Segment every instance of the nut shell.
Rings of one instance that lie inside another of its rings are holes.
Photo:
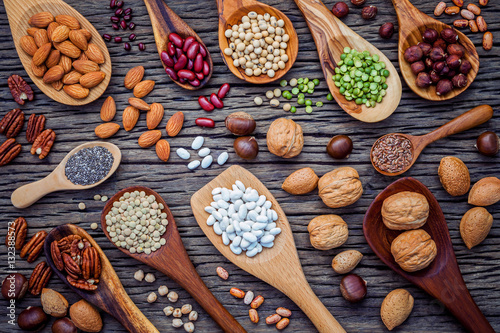
[[[71,319],[75,325],[80,329],[86,332],[97,332],[101,331],[103,325],[101,317],[99,313],[96,308],[86,301],[82,299],[71,306],[69,311]]]
[[[41,295],[41,302],[44,312],[51,316],[60,318],[66,316],[69,304],[65,297],[58,292],[54,290],[47,288],[43,288]]]
[[[427,232],[422,229],[413,230],[407,231],[399,235],[391,244],[391,252],[395,260],[404,271],[411,272],[417,271],[427,267],[435,258],[437,254],[437,248],[435,243]]]
[[[242,136],[250,135],[254,131],[256,127],[256,123],[252,116],[245,112],[235,112],[226,117],[225,121],[225,125],[228,130],[235,135]]]
[[[394,230],[406,230],[419,228],[425,224],[429,215],[429,205],[425,196],[419,193],[407,191],[403,191],[390,196],[384,200],[381,211],[383,221],[387,228]]]
[[[500,200],[500,179],[496,177],[485,177],[474,184],[469,194],[468,203],[477,206],[488,206],[494,204]]]
[[[270,152],[278,156],[286,158],[291,158],[300,154],[304,143],[303,134],[301,126],[294,122],[293,120],[284,118],[279,118],[272,123],[267,133],[267,145]]]
[[[387,295],[382,303],[380,312],[381,318],[388,330],[392,330],[396,327],[402,324],[408,317],[411,313],[414,303],[414,299],[408,291],[404,289],[395,289]]]
[[[465,213],[461,220],[460,227],[460,232],[463,240],[466,246],[470,249],[475,246],[481,243],[487,236],[491,228],[493,221],[493,217],[485,208],[481,207],[476,207],[471,209]]]
[[[361,182],[358,173],[354,168],[348,167],[341,167],[325,174],[320,178],[318,183],[319,195],[325,204],[330,207],[333,208],[345,207],[357,201],[361,197],[363,190]]]
[[[316,217],[312,220],[310,222],[307,229],[309,233],[311,245],[315,248],[321,250],[329,250],[340,246],[345,243],[348,237],[348,227],[345,221],[338,215],[331,214],[329,215],[321,215]]]
[[[347,250],[338,254],[333,258],[332,263],[332,267],[335,272],[341,274],[345,274],[351,271],[356,267],[363,257],[362,253],[356,250]]]
[[[291,194],[295,195],[299,195],[308,193],[315,189],[317,186],[319,178],[315,173],[313,169],[307,167],[298,170],[289,175],[285,180],[282,185],[282,189]]]
[[[458,196],[463,195],[467,193],[470,187],[470,176],[469,171],[467,167],[464,162],[457,158],[451,156],[447,156],[442,159],[439,166],[438,171],[439,178],[441,183],[444,188],[450,195],[454,196]]]

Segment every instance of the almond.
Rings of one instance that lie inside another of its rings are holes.
[[[48,288],[43,288],[41,295],[41,302],[43,309],[43,311],[51,316],[59,318],[66,316],[69,304],[65,297],[56,291]]]
[[[56,22],[51,22],[47,28],[47,34],[50,42],[51,41],[52,43],[52,35],[56,28],[60,26],[60,24]]]
[[[177,112],[173,115],[171,117],[168,121],[166,127],[167,135],[171,136],[169,137],[174,137],[178,135],[183,126],[184,120],[184,114],[180,111],[178,112]]]
[[[318,181],[319,179],[312,168],[307,167],[307,168],[300,169],[294,172],[286,178],[282,185],[282,189],[291,194],[297,195],[309,193],[317,187]]]
[[[138,98],[142,98],[149,94],[153,89],[156,83],[152,80],[144,80],[139,83],[134,87],[133,92],[134,96]]]
[[[38,28],[46,28],[50,23],[54,21],[54,16],[49,12],[41,12],[34,15],[29,19],[28,24]]]
[[[474,184],[469,194],[468,203],[477,206],[488,206],[494,204],[500,200],[500,179],[496,177],[487,177],[480,180]]]
[[[87,39],[85,36],[81,31],[77,30],[71,30],[69,33],[69,38],[73,44],[83,51],[87,51],[88,45]]]
[[[71,97],[77,99],[81,99],[85,98],[89,95],[90,91],[89,89],[83,87],[79,84],[75,84],[71,85],[65,85],[63,88],[66,93],[67,94]]]
[[[47,43],[51,42],[50,41],[47,34],[47,30],[43,29],[40,29],[36,31],[34,36],[33,37],[37,46],[40,47]]]
[[[59,81],[56,81],[52,83],[51,84],[52,87],[58,91],[60,91],[63,87],[64,85],[61,80],[57,80]]]
[[[32,70],[33,72],[36,77],[43,77],[47,69],[47,67],[43,64],[39,66],[35,65],[32,60],[31,66],[32,64]]]
[[[51,36],[51,40],[54,42],[62,42],[68,39],[70,30],[69,27],[68,27],[64,25],[60,25],[56,28],[55,28]]]
[[[106,61],[105,60],[104,56],[100,49],[96,44],[92,43],[88,43],[87,50],[85,51],[85,55],[91,60],[98,64],[102,64]]]
[[[460,232],[463,240],[468,249],[470,249],[475,246],[481,243],[487,236],[491,228],[493,220],[493,216],[483,207],[476,207],[471,209],[465,213],[461,220],[460,227]]]
[[[89,59],[83,51],[78,58],[75,60],[84,60],[88,61]]]
[[[163,140],[159,140],[156,144],[156,152],[159,159],[165,162],[167,162],[169,158],[170,152],[170,146],[168,142],[166,140],[162,139]]]
[[[38,66],[42,65],[45,62],[49,55],[52,47],[51,43],[46,43],[46,44],[39,48],[35,53],[32,60],[35,65]]]
[[[63,68],[66,74],[72,71],[72,59],[65,55],[61,55],[59,65],[61,65]]]
[[[102,82],[106,76],[104,72],[100,71],[95,71],[97,72],[90,72],[84,75],[80,78],[80,83],[83,87],[88,88],[92,88],[96,86]]]
[[[70,41],[69,40],[65,40],[65,41],[58,43],[54,43],[54,47],[59,50],[62,54],[66,55],[71,58],[76,59],[81,55],[81,50],[77,47]]]
[[[33,57],[36,52],[38,48],[33,37],[29,35],[26,35],[21,37],[19,43],[24,52]]]
[[[56,65],[48,70],[44,75],[43,78],[43,82],[47,84],[49,84],[58,81],[62,79],[64,75],[64,70],[61,65]]]
[[[123,125],[125,130],[128,131],[132,130],[135,126],[138,120],[140,115],[140,111],[137,108],[130,106],[123,111],[122,122],[123,120]]]
[[[438,169],[438,173],[441,183],[443,187],[450,195],[455,196],[459,196],[467,193],[470,187],[470,176],[469,171],[467,167],[464,162],[457,158],[450,156],[442,158]]]
[[[145,111],[149,111],[150,109],[150,107],[144,100],[137,98],[132,97],[128,99],[129,104],[134,107],[140,110]]]
[[[147,128],[151,130],[156,128],[159,124],[163,118],[164,114],[164,109],[162,105],[158,103],[152,103],[150,109],[147,113]]]
[[[116,113],[116,105],[114,100],[112,96],[108,96],[101,107],[100,114],[101,119],[106,122],[111,121],[114,117]]]
[[[74,70],[64,75],[62,79],[62,83],[66,85],[69,85],[79,83],[82,76],[83,75],[75,70]]]
[[[36,32],[39,28],[33,27],[31,27],[27,29],[27,34],[33,37]]]
[[[79,72],[83,74],[86,74],[91,72],[95,72],[99,71],[99,65],[92,61],[88,60],[77,60],[73,62],[73,67]]]
[[[79,29],[81,28],[80,24],[77,19],[71,16],[67,15],[58,15],[55,17],[55,21],[60,24],[63,25],[67,26],[71,29]]]
[[[160,130],[152,130],[144,133],[139,137],[138,142],[139,146],[143,148],[147,148],[152,146],[156,144],[161,138],[162,135]]]
[[[115,123],[105,123],[100,125],[95,128],[95,132],[96,136],[103,139],[108,138],[114,135],[120,129],[120,125]]]
[[[80,29],[79,31],[86,37],[87,41],[90,41],[91,37],[92,39],[92,34],[86,29]]]
[[[130,89],[134,89],[134,88],[138,83],[142,81],[144,75],[144,71],[145,71],[143,66],[138,66],[129,70],[124,80],[124,84],[125,88]]]
[[[57,65],[59,65],[61,55],[59,50],[52,49],[45,63],[48,68],[51,68]],[[64,71],[64,66],[63,69]]]
[[[363,256],[359,251],[353,250],[347,250],[338,254],[333,258],[332,263],[332,267],[334,271],[340,274],[345,274],[353,270],[358,264],[361,260]]]
[[[390,292],[385,298],[382,303],[380,312],[382,321],[389,330],[391,330],[400,325],[407,319],[413,309],[414,299],[408,291],[404,289],[397,289]]]

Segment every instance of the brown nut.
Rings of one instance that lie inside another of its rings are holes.
[[[9,163],[20,153],[21,149],[21,144],[17,143],[15,139],[14,138],[10,138],[0,145],[0,167]]]
[[[245,136],[236,138],[233,145],[236,154],[240,157],[244,159],[249,159],[247,160],[253,159],[257,156],[259,151],[259,147],[255,137]]]
[[[394,32],[394,24],[391,22],[385,22],[379,29],[379,33],[380,37],[386,39],[390,39],[392,36]]]
[[[396,327],[400,325],[407,319],[411,312],[413,308],[414,303],[414,299],[410,293],[404,289],[397,289],[390,292],[384,299],[382,303],[380,312],[381,318],[388,330],[392,330]]]
[[[302,129],[300,125],[290,119],[282,118],[277,118],[271,125],[267,133],[267,145],[270,152],[280,157],[289,158],[299,155],[303,147],[304,142]]]
[[[349,13],[349,8],[345,2],[341,1],[337,2],[336,2],[332,8],[332,12],[336,17],[341,18],[342,18],[348,15]]]
[[[28,255],[27,261],[30,263],[36,260],[43,250],[43,246],[47,233],[45,230],[41,230],[34,235],[22,248],[20,253],[20,257],[23,258]]]
[[[367,285],[366,281],[359,276],[355,274],[348,274],[342,278],[340,285],[340,290],[343,297],[348,301],[352,303],[357,303],[364,299],[367,293]]]
[[[425,268],[430,265],[437,255],[437,250],[436,245],[429,234],[422,229],[418,229],[404,232],[394,239],[391,245],[391,252],[396,262],[404,270],[408,272],[412,272],[424,269]]]
[[[309,233],[311,245],[315,248],[321,250],[329,250],[340,246],[345,243],[348,237],[348,227],[345,221],[338,215],[331,214],[329,215],[320,215],[311,220],[307,229]]]
[[[41,115],[37,116],[36,114],[32,114],[29,118],[27,126],[26,134],[26,138],[28,142],[33,143],[40,133],[45,129],[45,125],[46,119],[44,115]]]
[[[305,194],[310,192],[316,188],[318,183],[319,178],[315,173],[313,169],[306,167],[298,170],[289,175],[285,180],[282,185],[282,189],[291,194],[298,195]]]
[[[254,131],[256,127],[256,123],[252,116],[245,112],[235,112],[226,117],[225,121],[225,125],[228,130],[235,135],[242,136],[250,135]]]
[[[177,112],[171,116],[166,125],[166,131],[168,136],[173,137],[177,136],[181,130],[183,126],[184,120],[184,114],[180,111]]]
[[[354,203],[360,198],[363,192],[363,188],[357,172],[354,168],[348,167],[341,167],[325,174],[319,179],[318,186],[319,195],[324,203],[329,207],[336,208],[344,207]]]
[[[146,119],[147,127],[150,131],[154,129],[159,125],[162,120],[164,116],[164,107],[159,103],[153,103],[150,105],[150,109],[147,113]]]
[[[6,237],[5,242],[7,248],[12,247],[19,251],[23,246],[25,242],[28,226],[26,220],[22,217],[18,217],[14,222],[9,222],[8,229]]]
[[[1,293],[4,298],[8,300],[18,300],[22,299],[25,295],[28,289],[28,281],[25,276],[19,273],[11,273],[5,277],[2,283],[1,289]]]
[[[41,302],[44,312],[51,316],[59,318],[66,316],[69,304],[65,297],[58,292],[54,290],[47,288],[43,288],[41,295]]]
[[[22,330],[31,331],[38,331],[42,329],[46,324],[48,322],[49,318],[43,311],[40,307],[34,306],[30,306],[22,311],[19,315],[17,321],[18,325]]]
[[[345,274],[351,271],[356,267],[363,257],[362,253],[356,250],[347,250],[338,254],[333,258],[332,263],[332,267],[335,272],[341,274]]]
[[[468,203],[472,205],[479,206],[488,206],[497,203],[500,199],[500,179],[496,177],[485,177],[480,180],[474,184],[470,191],[468,199]]]
[[[356,6],[361,6],[365,4],[366,0],[351,0],[351,3]]]
[[[481,207],[474,207],[465,213],[461,220],[460,225],[460,230],[461,236],[466,246],[470,249],[475,246],[481,243],[487,236],[491,228],[493,221],[493,217],[485,208]]]
[[[425,196],[419,193],[407,191],[403,191],[390,196],[384,200],[381,211],[383,222],[386,226],[388,228],[392,230],[406,230],[419,228],[425,224],[429,215],[429,205]]]
[[[33,155],[38,154],[40,159],[44,159],[49,153],[54,143],[56,135],[54,131],[50,129],[47,129],[40,133],[37,137],[34,142],[31,149],[31,154]]]
[[[15,138],[21,131],[24,124],[25,117],[24,112],[19,109],[13,109],[6,114],[0,121],[0,134],[4,134],[8,138]]]
[[[86,332],[97,332],[101,331],[103,325],[101,317],[97,309],[89,303],[82,299],[71,306],[69,311],[71,320],[72,320],[76,327]]]
[[[13,74],[8,79],[8,85],[11,93],[15,101],[20,105],[24,105],[26,100],[31,101],[33,100],[34,96],[33,90],[29,85],[23,78],[18,75]]]
[[[438,169],[438,173],[440,181],[444,188],[450,195],[454,196],[458,196],[463,195],[467,193],[470,187],[470,178],[469,171],[466,165],[460,159],[451,156],[447,156],[442,159]]]
[[[44,261],[38,264],[33,271],[30,277],[28,284],[28,289],[32,295],[39,295],[43,289],[48,283],[52,275],[52,270],[50,266]]]
[[[367,6],[362,9],[362,13],[361,14],[362,18],[366,20],[373,19],[377,14],[378,10],[376,6],[374,6],[370,5],[372,6]]]
[[[78,329],[77,328],[72,321],[68,318],[60,318],[55,321],[52,325],[52,332],[55,333],[78,333]]]

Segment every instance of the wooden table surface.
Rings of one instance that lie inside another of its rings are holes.
[[[122,188],[134,185],[148,186],[160,193],[169,205],[177,222],[185,246],[201,277],[214,294],[249,332],[276,331],[262,320],[280,306],[288,307],[294,312],[287,332],[316,332],[315,328],[304,314],[282,293],[231,264],[212,246],[194,220],[190,205],[190,196],[231,164],[239,164],[251,171],[269,188],[288,216],[305,274],[314,291],[348,332],[386,332],[379,313],[382,300],[392,289],[405,288],[415,297],[414,309],[407,321],[394,331],[401,332],[463,332],[461,325],[435,300],[390,270],[373,253],[363,237],[362,222],[365,211],[377,194],[398,177],[382,176],[370,165],[369,149],[377,137],[390,132],[400,132],[417,135],[426,133],[479,104],[491,104],[497,113],[500,105],[497,82],[500,78],[499,43],[488,53],[481,48],[481,35],[466,32],[478,48],[481,64],[478,76],[468,91],[449,101],[438,103],[419,99],[403,82],[403,98],[395,113],[383,122],[370,124],[354,120],[331,101],[307,115],[301,108],[294,115],[265,104],[259,107],[252,102],[255,96],[264,97],[265,91],[279,87],[278,82],[260,87],[246,84],[232,75],[222,61],[217,42],[217,16],[215,1],[180,0],[167,2],[203,39],[213,56],[215,72],[207,87],[197,92],[182,90],[166,76],[158,58],[149,18],[142,1],[125,0],[125,8],[133,5],[137,39],[131,52],[124,51],[122,44],[108,43],[113,65],[113,76],[106,92],[100,99],[83,107],[69,107],[50,100],[34,86],[35,100],[21,107],[26,114],[44,114],[47,118],[46,126],[58,134],[50,156],[43,160],[29,154],[24,130],[18,139],[23,145],[23,151],[10,165],[0,168],[1,274],[3,279],[7,270],[7,252],[4,243],[7,223],[22,215],[29,223],[29,235],[69,222],[85,228],[106,252],[131,298],[161,332],[184,331],[171,326],[172,319],[164,316],[162,309],[171,303],[161,296],[155,304],[146,303],[146,296],[163,284],[180,294],[176,307],[189,302],[200,315],[196,324],[197,332],[220,332],[219,328],[185,291],[160,273],[155,273],[157,280],[152,284],[133,280],[136,269],[153,272],[150,268],[124,255],[109,242],[100,230],[90,230],[90,224],[99,220],[104,203],[92,200],[95,194],[111,196]],[[173,152],[168,163],[160,162],[153,149],[140,149],[136,140],[146,128],[144,113],[135,129],[129,133],[122,129],[110,141],[122,148],[123,160],[115,175],[98,187],[87,191],[52,193],[28,209],[18,210],[11,205],[10,194],[19,186],[45,177],[73,147],[95,139],[94,128],[100,124],[99,110],[106,96],[113,96],[119,110],[115,120],[121,123],[121,113],[132,93],[123,87],[123,79],[129,68],[142,64],[146,69],[146,78],[156,80],[156,89],[144,100],[162,103],[167,113],[160,126],[163,130],[169,115],[182,110],[187,120],[179,136],[168,140],[173,151],[180,147],[189,147],[194,137],[200,135],[206,138],[205,145],[218,153],[227,149],[230,156],[227,165],[189,171],[184,161]],[[486,176],[499,176],[500,154],[493,158],[480,155],[474,147],[476,137],[488,129],[499,133],[500,117],[496,113],[493,119],[477,128],[441,140],[427,147],[411,170],[405,174],[423,182],[436,196],[447,220],[458,262],[472,296],[496,331],[500,331],[500,313],[498,309],[500,294],[500,224],[495,221],[486,241],[471,250],[466,248],[460,236],[459,225],[462,216],[469,208],[466,196],[452,197],[445,192],[439,181],[437,170],[441,157],[452,155],[462,159],[470,169],[472,183]],[[312,167],[319,176],[340,166],[352,166],[358,170],[365,192],[358,202],[346,208],[330,209],[324,205],[315,191],[305,196],[292,196],[281,190],[282,181],[292,172],[302,167]],[[312,99],[326,101],[327,90],[318,60],[315,45],[303,18],[293,1],[264,0],[288,15],[294,23],[300,44],[297,62],[285,78],[304,77],[323,79]],[[397,67],[397,34],[389,42],[378,37],[378,27],[386,21],[397,22],[391,2],[367,0],[367,5],[378,5],[378,15],[373,21],[363,21],[360,10],[349,3],[351,14],[343,20],[358,33],[384,52]],[[362,303],[351,305],[340,296],[339,285],[342,276],[333,272],[330,261],[339,251],[355,248],[365,255],[355,272],[368,282],[368,296]],[[294,159],[281,159],[267,151],[265,136],[270,123],[278,117],[292,118],[303,127],[305,144],[302,153]],[[28,79],[15,50],[4,7],[0,6],[0,89],[1,115],[18,106],[11,98],[6,79],[13,73]],[[307,229],[310,220],[320,214],[339,214],[349,224],[349,239],[342,247],[328,251],[315,250],[310,244]],[[255,135],[260,145],[260,153],[254,161],[243,161],[233,151],[233,137],[223,126],[224,117],[235,111],[246,111],[256,119],[258,124]],[[225,82],[231,83],[231,91],[224,101],[226,107],[209,114],[218,123],[214,129],[203,129],[195,126],[194,119],[208,115],[197,104],[199,94],[209,95]],[[69,4],[86,16],[99,32],[114,34],[109,21],[111,14],[107,1],[90,0],[86,1],[67,0]],[[248,306],[228,294],[232,286],[263,295],[266,300],[259,310],[261,321],[256,326],[248,320]],[[354,151],[347,160],[332,160],[325,152],[325,144],[335,134],[348,134],[354,142]],[[499,38],[498,3],[492,1],[482,12],[495,38]],[[48,286],[62,293],[72,303],[80,299],[54,276]],[[0,300],[0,332],[16,331],[17,326],[7,325],[6,300]],[[104,332],[125,332],[120,324],[104,313]],[[431,16],[437,1],[414,0],[415,6]],[[16,315],[29,305],[40,305],[39,297],[29,296],[17,303]],[[30,264],[16,256],[16,268],[28,277],[36,263]],[[223,281],[214,273],[217,266],[224,266],[230,274],[229,280]],[[500,220],[500,203],[487,208],[496,220]],[[144,53],[137,50],[138,41],[146,42],[147,49]],[[82,201],[88,206],[81,212],[77,206]],[[442,16],[443,22],[452,23],[453,17]],[[335,1],[327,0],[326,5],[330,9]],[[130,32],[119,32],[125,38]]]

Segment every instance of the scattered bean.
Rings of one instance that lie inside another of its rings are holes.
[[[195,160],[191,162],[187,165],[187,167],[189,170],[193,170],[199,167],[201,163],[199,160]]]
[[[177,302],[178,298],[178,294],[176,292],[172,291],[170,291],[167,295],[168,300],[173,303]]]
[[[210,102],[205,96],[199,96],[198,100],[199,104],[202,108],[204,110],[208,112],[210,112],[214,110],[215,106],[211,103]]]
[[[92,223],[90,227],[91,227],[92,230],[96,230],[98,228],[98,224],[94,222],[95,223]]]
[[[183,148],[180,148],[176,150],[177,155],[182,159],[186,160],[190,158],[191,155],[190,154],[187,150]]]
[[[182,317],[182,313],[180,308],[175,308],[172,315],[174,315],[172,316],[176,318],[180,318]]]
[[[270,105],[273,107],[278,107],[280,103],[278,99],[273,98],[272,100],[271,98]]]
[[[191,322],[189,322],[184,324],[184,328],[186,332],[191,333],[195,331],[195,327],[193,323]]]
[[[217,93],[217,96],[221,99],[222,99],[226,96],[230,89],[230,85],[228,83],[224,83],[219,89]]]
[[[192,310],[192,305],[188,304],[184,304],[181,308],[182,315],[183,314],[189,314]]]
[[[254,293],[251,291],[247,291],[247,292],[244,298],[244,304],[249,305],[251,304],[254,298]]]
[[[280,307],[276,309],[276,313],[282,317],[289,317],[293,314],[292,313],[289,309],[282,307]]]
[[[488,51],[491,50],[493,43],[493,37],[492,33],[488,31],[489,32],[485,32],[483,36],[483,41],[482,43],[484,50]]]
[[[258,323],[259,321],[259,316],[257,310],[253,309],[249,309],[249,316],[252,323]]]
[[[147,302],[150,303],[154,303],[157,299],[157,297],[156,293],[152,292],[148,295],[147,300]]]
[[[203,127],[207,127],[211,128],[215,127],[215,123],[212,119],[200,117],[195,120],[195,124],[198,126]]]
[[[227,161],[228,160],[228,156],[229,156],[227,152],[222,152],[224,153],[221,153],[217,159],[217,163],[220,165],[224,165]]]
[[[101,200],[101,196],[98,194],[94,196],[94,200],[96,201],[100,201]]]
[[[436,6],[434,10],[434,15],[437,16],[441,16],[444,12],[447,6],[445,2],[441,1]]]
[[[223,108],[224,105],[222,101],[218,96],[217,94],[213,93],[210,96],[210,100],[211,104],[215,106],[215,107],[219,109]]]
[[[197,311],[191,311],[189,314],[188,319],[191,321],[196,321],[198,319],[198,315]]]
[[[241,289],[237,288],[231,288],[230,290],[230,294],[235,297],[238,298],[244,298],[245,294]]]
[[[134,279],[136,279],[138,281],[142,281],[144,278],[144,272],[143,270],[139,270],[134,273]]]
[[[275,314],[268,316],[266,319],[266,324],[270,325],[278,323],[282,318],[281,317],[279,314]]]
[[[191,148],[195,150],[197,150],[201,148],[203,146],[204,142],[204,137],[202,136],[197,136],[193,141],[191,145]]]
[[[166,316],[168,316],[172,315],[172,314],[174,310],[175,309],[171,306],[168,306],[164,308],[163,311]]]
[[[258,295],[258,296],[254,298],[250,305],[252,308],[256,309],[260,307],[262,305],[264,301],[264,297],[260,295]]]
[[[147,273],[144,280],[149,283],[153,283],[156,279],[153,273]]]
[[[178,328],[184,325],[183,324],[183,323],[181,319],[177,318],[175,318],[174,320],[173,318],[172,325],[173,327]]]
[[[85,203],[81,202],[78,204],[78,208],[81,210],[85,210],[86,208],[86,207]]]
[[[261,97],[255,97],[254,99],[254,103],[257,105],[262,105],[263,103],[263,101]]]
[[[163,285],[158,288],[158,292],[160,296],[164,296],[168,294],[169,290],[167,286]]]
[[[279,330],[282,330],[288,326],[290,322],[291,321],[287,318],[283,318],[276,324],[276,328]]]

